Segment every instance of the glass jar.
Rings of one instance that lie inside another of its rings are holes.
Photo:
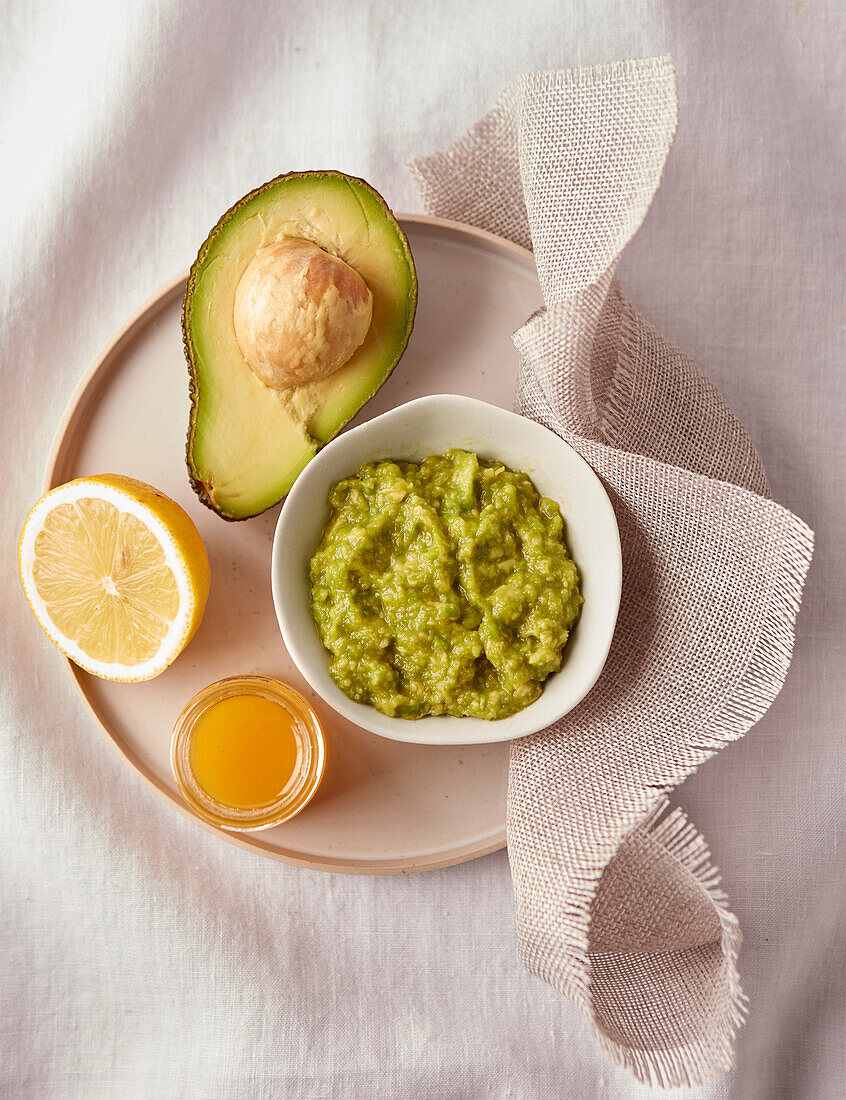
[[[291,818],[305,807],[318,789],[325,767],[325,740],[317,715],[298,691],[275,679],[260,674],[229,677],[207,686],[190,700],[175,723],[171,744],[171,766],[179,792],[191,809],[205,821],[226,830],[255,831],[270,828]],[[280,753],[287,756],[276,789],[267,761],[282,769]],[[275,732],[268,733],[268,721],[278,724],[278,744],[274,744]],[[250,783],[257,790],[255,803],[249,796]],[[199,781],[197,773],[205,774],[206,786]],[[290,778],[285,779],[287,763],[291,764]],[[206,789],[218,785],[218,794]],[[224,786],[229,797],[219,796]]]

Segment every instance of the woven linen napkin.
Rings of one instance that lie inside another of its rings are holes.
[[[644,1082],[666,1086],[705,1083],[728,1069],[745,1004],[736,969],[741,931],[728,908],[704,840],[679,810],[669,811],[666,794],[725,744],[742,736],[766,710],[783,684],[791,655],[795,620],[812,551],[812,533],[802,521],[772,501],[759,456],[731,409],[695,366],[634,310],[613,277],[620,254],[641,223],[659,183],[677,124],[675,74],[669,57],[522,76],[507,86],[493,110],[451,148],[410,165],[428,210],[532,246],[546,306],[514,335],[522,359],[515,408],[549,427],[577,450],[601,477],[616,510],[623,550],[623,596],[615,639],[602,677],[580,706],[549,730],[514,743],[510,765],[508,832],[520,955],[527,968],[569,996],[589,1018],[608,1054]]]

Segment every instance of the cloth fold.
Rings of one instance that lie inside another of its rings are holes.
[[[493,110],[452,147],[410,166],[428,212],[473,224],[533,247],[546,306],[514,335],[522,359],[514,407],[552,429],[581,453],[601,477],[615,507],[623,549],[623,596],[615,638],[603,675],[581,705],[552,728],[512,746],[507,827],[520,955],[527,968],[569,996],[591,1020],[607,1053],[645,1082],[667,1086],[705,1083],[728,1069],[745,1004],[736,969],[741,932],[721,890],[705,841],[679,810],[668,812],[667,793],[725,744],[742,736],[763,714],[782,686],[790,661],[796,616],[812,551],[812,533],[801,520],[772,501],[759,454],[729,406],[693,363],[644,320],[626,299],[614,275],[620,255],[648,211],[676,130],[675,69],[666,57],[522,76],[507,86]]]

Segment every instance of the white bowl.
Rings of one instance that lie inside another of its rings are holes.
[[[337,437],[316,455],[297,479],[280,512],[275,533],[271,566],[273,600],[283,639],[293,661],[312,688],[337,712],[364,729],[394,740],[425,744],[471,744],[509,740],[540,731],[573,709],[595,684],[608,654],[618,612],[621,589],[621,549],[615,516],[606,492],[592,469],[568,444],[536,422],[470,397],[443,394],[413,400]],[[541,697],[520,712],[495,722],[466,717],[433,716],[412,720],[386,716],[370,706],[352,701],[338,688],[329,675],[330,656],[320,641],[311,612],[308,565],[328,518],[327,496],[332,486],[366,462],[387,458],[417,461],[457,446],[529,474],[539,491],[557,501],[564,515],[567,545],[580,571],[584,603],[579,621],[565,649],[563,667],[546,681]]]

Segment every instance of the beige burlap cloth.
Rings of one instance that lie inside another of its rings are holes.
[[[729,406],[692,363],[633,309],[613,277],[618,258],[647,213],[673,139],[677,117],[674,69],[669,57],[524,76],[508,85],[493,110],[451,148],[411,165],[428,211],[484,228],[533,248],[546,306],[514,335],[522,358],[515,408],[551,428],[581,453],[601,477],[615,507],[623,548],[623,596],[615,640],[601,679],[580,706],[554,727],[512,746],[507,827],[521,958],[529,969],[569,996],[591,1020],[607,1053],[643,1081],[666,1086],[701,1083],[719,1076],[732,1063],[734,1035],[745,1010],[736,966],[741,933],[721,891],[704,840],[678,809],[669,813],[666,794],[723,745],[742,736],[770,705],[785,679],[793,644],[794,623],[812,550],[812,534],[803,522],[771,500],[760,458]]]

